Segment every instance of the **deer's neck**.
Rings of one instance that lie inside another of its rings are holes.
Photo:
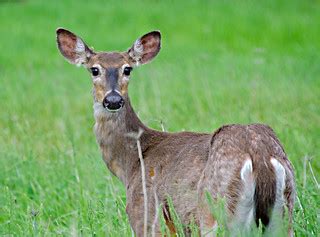
[[[154,143],[155,137],[159,137],[160,132],[155,131],[148,128],[143,124],[135,113],[131,105],[128,97],[126,95],[124,107],[119,112],[112,114],[105,111],[101,104],[95,103],[94,110],[96,122],[95,127],[96,138],[102,152],[103,158],[111,172],[119,178],[122,182],[126,184],[128,179],[133,175],[135,170],[139,167],[139,162],[138,151],[136,141],[132,136],[134,134],[138,134],[140,128],[143,132],[140,138],[142,151],[146,150],[150,146]]]

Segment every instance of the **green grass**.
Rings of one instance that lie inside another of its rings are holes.
[[[114,236],[130,236],[131,232],[125,212],[125,193],[123,185],[109,173],[101,158],[92,128],[94,123],[92,108],[91,87],[88,73],[69,64],[59,55],[55,43],[55,29],[60,26],[68,28],[80,35],[97,50],[125,50],[141,35],[153,29],[160,29],[163,36],[162,50],[155,61],[134,71],[129,92],[134,107],[143,121],[153,128],[160,129],[159,121],[163,121],[168,131],[213,131],[224,123],[268,123],[275,130],[295,168],[297,191],[300,203],[296,203],[294,219],[295,235],[300,236],[315,236],[320,232],[319,209],[320,205],[319,190],[311,174],[309,166],[304,170],[304,157],[312,157],[311,165],[318,181],[320,172],[319,152],[320,110],[320,1],[279,1],[275,0],[257,1],[127,1],[90,2],[65,0],[59,1],[10,1],[0,2],[0,101],[0,235],[17,236],[83,235]],[[304,186],[304,173],[307,181]]]

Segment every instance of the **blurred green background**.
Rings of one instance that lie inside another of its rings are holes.
[[[55,41],[55,28],[62,26],[76,33],[97,50],[127,50],[140,35],[158,28],[162,33],[162,50],[156,59],[150,64],[133,71],[129,91],[133,106],[140,117],[147,125],[160,130],[162,121],[168,131],[213,131],[223,124],[260,122],[269,124],[276,132],[295,168],[298,199],[295,210],[295,232],[297,236],[316,236],[319,232],[319,187],[316,183],[320,173],[319,151],[320,113],[320,2],[315,0],[215,1],[79,1],[66,0],[62,1],[0,1],[0,101],[0,235],[19,236],[81,235],[116,236],[130,236],[131,232],[125,212],[125,192],[122,184],[110,174],[102,161],[93,131],[94,120],[93,116],[90,77],[84,69],[79,69],[67,63],[58,52]]]

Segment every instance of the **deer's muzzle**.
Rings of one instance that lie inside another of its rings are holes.
[[[107,109],[107,110],[111,112],[115,112],[119,110],[123,107],[124,103],[124,101],[122,97],[119,93],[114,90],[110,91],[105,97],[103,101],[103,107]]]

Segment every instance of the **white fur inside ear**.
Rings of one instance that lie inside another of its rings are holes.
[[[85,45],[81,39],[79,38],[77,38],[76,45],[75,44],[75,49],[74,49],[77,55],[77,58],[75,59],[75,63],[77,66],[81,66],[84,62],[85,64],[86,58],[85,49]]]
[[[84,53],[85,51],[85,46],[83,42],[80,38],[77,38],[76,45],[74,50],[78,53]]]
[[[129,52],[129,56],[135,60],[136,61],[136,65],[134,66],[138,66],[140,65],[140,61],[141,57],[143,54],[144,48],[142,44],[140,39],[137,39],[134,44],[132,48]]]
[[[134,46],[134,54],[136,55],[140,55],[138,56],[142,55],[144,49],[140,39],[139,39],[135,41]]]
[[[140,65],[140,61],[144,51],[144,47],[143,46],[140,38],[138,39],[134,42],[134,43],[132,47],[129,51],[129,56],[135,60],[135,66],[139,66]]]

